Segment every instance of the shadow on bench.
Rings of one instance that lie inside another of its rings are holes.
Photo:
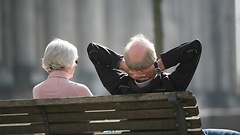
[[[47,135],[64,134],[68,135],[75,134],[105,134],[150,135],[202,135],[201,128],[201,122],[198,116],[199,113],[195,98],[191,92],[167,92],[163,93],[155,93],[139,94],[119,95],[99,96],[89,97],[67,98],[45,99],[8,100],[0,100],[0,134],[23,134],[44,133]]]

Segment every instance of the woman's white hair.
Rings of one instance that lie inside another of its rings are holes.
[[[42,67],[48,72],[50,72],[54,70],[61,70],[66,68],[75,66],[75,62],[78,58],[78,51],[76,47],[72,44],[65,40],[64,40],[57,38],[55,39],[49,43],[45,49],[45,51],[42,60]]]

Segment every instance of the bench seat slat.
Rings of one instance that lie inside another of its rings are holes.
[[[20,106],[18,107],[29,106],[38,106],[45,105],[43,106],[54,105],[74,104],[82,104],[95,103],[93,104],[99,103],[103,103],[120,102],[124,103],[125,102],[132,102],[137,101],[135,102],[148,101],[167,101],[169,96],[174,95],[176,95],[179,99],[183,101],[187,104],[195,102],[194,104],[196,104],[196,102],[195,98],[190,91],[183,91],[181,92],[171,92],[151,93],[138,94],[118,95],[99,96],[89,97],[80,97],[70,98],[42,99],[29,99],[9,100],[0,100],[0,106],[3,107]]]
[[[194,129],[188,129],[188,131],[189,135],[203,135],[202,129],[200,128],[196,128]]]
[[[109,133],[109,132],[106,134],[111,135],[115,135],[120,132],[121,134],[122,135],[179,135],[178,131],[177,130],[171,131],[166,131],[162,130],[164,131],[135,131],[127,132],[115,131],[118,133],[112,132],[114,133]],[[191,135],[202,135],[202,133],[201,129],[195,129],[191,131],[188,131],[188,134]],[[93,135],[104,135],[107,133],[102,132],[104,133],[96,133]]]
[[[131,122],[124,121],[115,123],[110,122],[110,123],[103,121],[103,123],[99,122],[94,124],[85,123],[80,123],[60,124],[51,124],[52,131],[55,134],[72,133],[80,133],[84,131],[87,132],[90,128],[90,131],[95,129],[96,130],[111,130],[111,129],[108,128],[112,128],[112,130],[114,130],[118,129],[119,130],[127,129],[138,130],[144,130],[142,129],[149,130],[158,130],[161,124],[162,130],[165,128],[171,128],[176,131],[176,124],[174,120],[172,120],[172,123],[164,121],[153,120],[149,122],[148,121],[144,121],[140,122],[143,124],[139,124],[139,121],[132,121],[131,119]],[[38,123],[33,124],[29,124],[22,126],[11,126],[9,125],[4,127],[0,125],[0,129],[1,133],[21,134],[25,133],[43,133],[46,131],[45,130],[42,123],[36,124]],[[194,135],[201,135],[199,134],[194,134],[197,130],[198,132],[196,133],[198,133],[202,130],[200,129],[194,129],[194,128],[188,132]],[[200,123],[195,120],[191,121],[187,121],[192,123],[198,124],[198,126],[196,125],[194,126],[198,127]],[[159,133],[160,131],[156,132]]]
[[[73,122],[77,120],[95,120],[114,119],[119,119],[123,118],[128,119],[138,119],[157,118],[171,118],[176,117],[176,114],[174,109],[150,109],[146,110],[102,110],[98,112],[86,112],[88,113],[83,112],[65,113],[52,113],[48,114],[49,123],[50,122]],[[198,116],[198,112],[196,109],[198,108],[188,108],[184,110],[187,112],[187,116]]]
[[[172,108],[173,106],[172,104],[167,101],[160,101],[162,102],[156,101],[143,101],[141,102],[118,102],[100,103],[98,101],[98,105],[96,105],[96,103],[87,104],[83,103],[81,104],[55,105],[45,106],[46,111],[49,112],[64,112],[83,111],[89,110],[106,109],[131,109],[134,104],[134,108],[138,109],[147,108],[145,109],[156,108],[157,105],[157,108]],[[0,105],[0,116],[1,114],[18,113],[38,113],[40,112],[39,109],[40,106],[17,106],[13,108],[7,107],[1,107]],[[190,103],[185,106],[195,106],[194,102],[187,102]]]
[[[195,118],[185,120],[187,121],[187,125],[188,129],[193,129],[201,127],[201,122],[199,117],[195,117]]]
[[[80,111],[99,110],[106,110],[115,109],[119,110],[126,109],[132,109],[134,105],[134,109],[144,109],[159,108],[172,108],[173,106],[173,105],[166,101],[161,102],[153,101],[146,101],[144,102],[123,102],[125,103],[119,102],[102,103],[86,104],[66,105],[56,106],[47,106],[45,107],[46,111],[50,113],[51,112],[66,112],[71,111],[69,112]]]
[[[42,123],[37,123],[33,124],[29,123],[24,123],[26,124],[18,125],[20,124],[12,125],[4,125],[6,126],[0,125],[0,133],[3,134],[21,134],[36,133],[44,133],[45,131],[45,129]]]
[[[83,120],[96,120],[115,119],[123,119],[121,118],[128,119],[138,119],[157,118],[161,118],[165,117],[167,118],[176,117],[173,112],[175,110],[171,109],[167,109],[163,110],[138,110],[122,111],[118,111],[110,110],[105,112],[101,112],[79,113],[68,113],[60,114],[62,113],[54,114],[48,114],[49,123],[50,122],[73,122],[80,119]]]
[[[156,101],[146,101],[144,102],[115,102],[103,103],[85,104],[63,105],[49,106],[45,106],[46,111],[50,113],[51,112],[69,112],[80,111],[97,110],[104,110],[115,109],[119,110],[128,109],[132,109],[134,105],[134,109],[143,109],[160,108],[173,108],[173,104],[167,101],[160,101],[162,102]],[[196,104],[195,105],[192,101],[191,104],[186,105],[194,107]]]
[[[176,130],[172,130],[174,131],[136,131],[126,132],[122,132],[121,135],[177,135],[178,133],[178,131]],[[106,133],[96,133],[98,134],[93,134],[96,135],[106,135]],[[111,133],[107,133],[107,135],[111,134],[109,135],[115,135],[118,133],[113,133],[115,132]]]
[[[38,122],[42,122],[43,120],[42,115],[40,114],[30,114],[32,115],[24,114],[14,114],[16,115],[11,114],[10,116],[0,116],[0,124],[8,124],[21,123],[25,123]]]
[[[63,132],[70,133],[75,133],[82,132],[93,131],[98,132],[96,131],[113,130],[143,130],[170,129],[176,130],[177,128],[176,124],[176,120],[172,119],[172,120],[128,120],[122,120],[119,122],[113,122],[101,121],[86,123],[77,123],[59,124],[61,123],[54,124],[50,124],[51,131],[54,133],[65,133]]]
[[[8,107],[1,107],[0,105],[0,115],[3,114],[9,114],[24,113],[40,113],[39,108],[35,106],[21,107],[22,106]],[[29,102],[31,102],[30,100]]]

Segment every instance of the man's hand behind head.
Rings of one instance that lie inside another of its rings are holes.
[[[137,70],[139,71],[133,70],[135,71],[131,70],[130,69],[130,73],[129,75],[134,79],[138,81],[142,82],[154,77],[156,74],[154,69],[154,65],[152,65],[148,68],[143,70]]]

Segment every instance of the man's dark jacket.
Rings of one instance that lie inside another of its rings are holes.
[[[106,89],[112,94],[119,94],[142,93],[160,92],[173,91],[185,91],[187,88],[194,74],[200,59],[202,48],[201,44],[199,40],[195,40],[193,41],[184,43],[164,53],[160,54],[160,58],[161,58],[166,69],[171,68],[169,67],[177,66],[175,70],[170,74],[168,75],[164,73],[162,77],[158,76],[154,77],[150,83],[146,86],[141,88],[137,86],[135,82],[128,74],[121,70],[119,70],[119,63],[123,55],[119,54],[104,46],[100,45],[96,43],[90,43],[87,49],[88,55],[94,66],[99,76],[101,81]]]

